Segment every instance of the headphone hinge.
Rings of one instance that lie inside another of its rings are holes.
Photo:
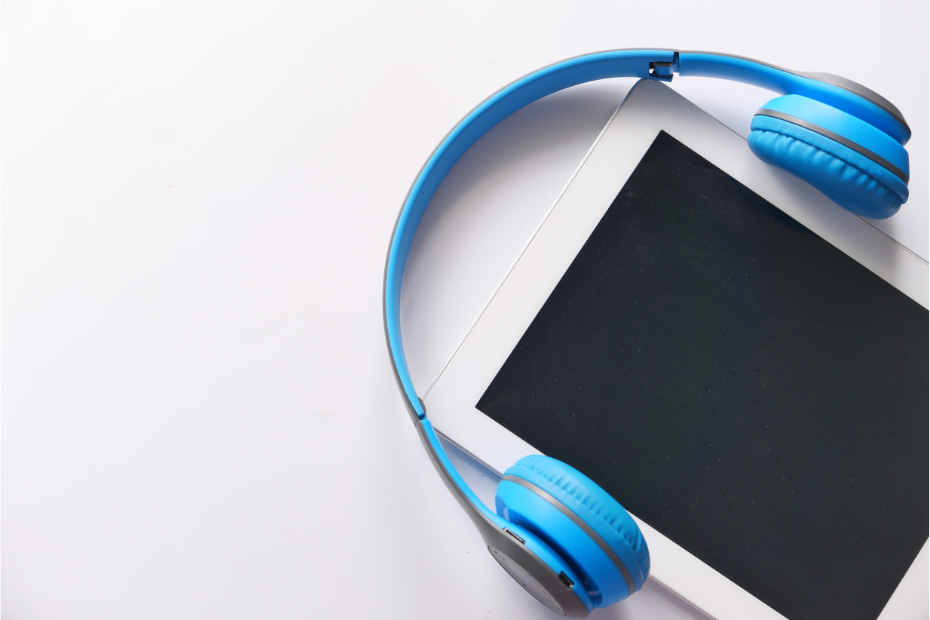
[[[649,77],[656,80],[669,82],[672,81],[673,75],[679,71],[679,55],[676,50],[672,61],[668,62],[649,62]]]

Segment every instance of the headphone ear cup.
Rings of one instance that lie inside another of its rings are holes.
[[[827,107],[832,113],[827,120],[839,118],[846,121],[845,128],[855,123],[865,127],[864,122],[817,102],[804,106],[797,106],[798,96],[786,96],[772,101],[754,117],[748,142],[751,150],[761,159],[802,179],[851,212],[871,219],[884,219],[895,214],[908,197],[907,183],[888,167],[877,162],[875,153],[861,147],[857,150],[823,134],[836,132],[825,131],[820,125],[796,115]],[[907,168],[907,153],[901,145],[868,126],[866,135],[876,138],[884,152]],[[773,116],[772,108],[787,108],[796,114],[773,112],[780,117]],[[792,97],[791,106],[777,104]],[[850,139],[845,142],[858,146]],[[871,158],[860,151],[871,153]]]
[[[498,514],[536,534],[560,554],[582,577],[589,595],[596,607],[604,607],[623,599],[641,588],[649,574],[649,550],[638,526],[619,503],[584,474],[555,459],[539,455],[525,457],[506,471],[498,487],[495,501]]]

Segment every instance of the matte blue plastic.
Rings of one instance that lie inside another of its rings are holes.
[[[528,481],[550,494],[575,514],[597,534],[617,555],[627,568],[634,582],[634,590],[639,591],[648,576],[650,564],[648,547],[636,523],[616,500],[581,472],[562,462],[542,455],[531,455],[523,458],[504,473]],[[551,521],[550,517],[543,513],[523,514],[524,518]],[[614,571],[620,583],[614,582],[614,587],[629,592],[619,571]],[[514,496],[508,491],[501,495],[502,481],[497,492],[502,501]],[[600,583],[605,599],[609,589]],[[503,507],[498,502],[497,508],[500,513]]]
[[[668,50],[619,50],[587,55],[557,63],[526,76],[497,92],[472,111],[451,131],[433,153],[418,176],[408,195],[398,220],[389,252],[385,284],[385,319],[389,342],[399,378],[410,403],[422,419],[425,415],[414,388],[403,350],[399,316],[400,296],[404,268],[417,227],[428,203],[446,174],[471,145],[500,121],[532,102],[553,93],[578,84],[613,77],[649,77],[649,62],[672,62],[676,52]]]
[[[579,527],[558,509],[535,493],[513,482],[503,480],[498,485],[496,503],[498,513],[509,521],[533,532],[548,543],[580,573],[584,575],[583,584],[595,606],[603,607],[626,598],[630,592],[623,575],[604,551]]]
[[[873,103],[843,88],[810,78],[804,77],[745,58],[700,52],[680,52],[679,57],[679,76],[699,76],[726,79],[754,85],[782,94],[798,94],[824,103],[853,115],[879,129],[903,145],[911,138],[908,128],[887,112]]]
[[[853,213],[872,219],[883,219],[895,214],[908,196],[908,187],[902,180],[882,166],[853,150],[831,139],[787,121],[760,115],[754,117],[748,142],[750,148],[759,158],[796,176],[809,183],[837,203]]]
[[[775,99],[765,104],[762,108],[781,112],[802,119],[839,135],[859,145],[883,158],[909,176],[909,158],[906,149],[894,139],[867,123],[843,111],[800,95],[786,95]]]

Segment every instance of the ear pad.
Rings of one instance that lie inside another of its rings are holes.
[[[500,516],[529,530],[547,542],[583,577],[586,588],[596,607],[603,607],[623,599],[641,588],[649,573],[649,554],[647,545],[637,525],[622,506],[605,491],[579,471],[557,460],[543,456],[536,455],[523,458],[506,471],[497,489],[496,508]]]
[[[763,161],[789,172],[807,182],[849,211],[868,218],[883,219],[892,216],[908,198],[907,182],[909,170],[907,153],[903,146],[879,130],[847,113],[798,95],[788,95],[771,101],[754,117],[748,142],[751,150]]]

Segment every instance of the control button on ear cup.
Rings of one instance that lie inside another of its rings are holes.
[[[641,588],[649,573],[649,554],[647,545],[637,525],[619,503],[585,475],[564,463],[548,457],[535,455],[524,458],[506,471],[497,491],[496,502],[497,512],[504,518],[525,528],[543,539],[581,574],[586,589],[596,607],[603,607],[623,599]]]
[[[888,160],[840,135],[839,139],[850,144],[850,147],[835,139],[836,133],[799,117],[776,110],[776,115],[767,115],[774,110],[763,108],[753,119],[748,143],[751,150],[761,159],[806,181],[841,206],[858,215],[874,219],[883,219],[892,216],[908,198],[906,174]],[[901,163],[901,155],[892,151],[884,153]],[[903,163],[907,164],[906,151],[897,144],[904,156]]]
[[[561,555],[533,533],[512,523],[511,528],[495,532],[494,536],[485,538],[490,553],[506,572],[527,592],[554,612],[566,617],[581,618],[587,617],[594,608],[594,603],[583,586],[581,577]]]

